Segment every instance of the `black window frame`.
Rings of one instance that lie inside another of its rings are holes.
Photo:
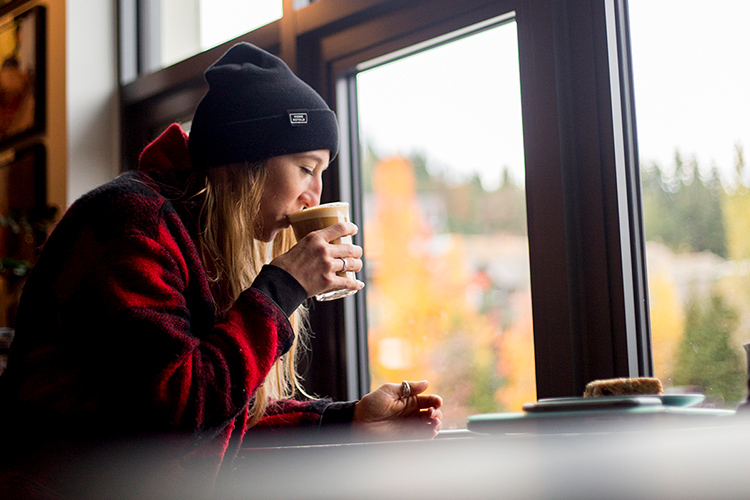
[[[201,72],[236,41],[248,41],[279,55],[336,109],[342,123],[342,154],[326,173],[324,199],[352,199],[355,221],[361,213],[357,157],[357,135],[349,127],[356,122],[356,85],[352,77],[357,65],[512,12],[517,23],[526,172],[526,189],[537,390],[538,398],[580,395],[589,380],[618,376],[651,376],[652,370],[646,273],[626,0],[365,0],[320,0],[301,7],[298,0],[285,0],[282,19],[164,69],[146,74],[142,50],[134,13],[139,3],[157,0],[120,0],[121,70],[121,89],[123,171],[133,166],[142,147],[171,121],[186,121],[205,90]],[[364,294],[356,294],[354,299],[312,305],[313,349],[304,370],[310,391],[340,399],[354,399],[369,389]]]

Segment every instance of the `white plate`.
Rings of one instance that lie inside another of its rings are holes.
[[[525,412],[554,412],[588,410],[626,408],[655,405],[686,407],[701,403],[705,398],[704,394],[664,394],[662,395],[639,395],[625,396],[581,397],[549,398],[541,399],[535,403],[528,403],[523,406]]]

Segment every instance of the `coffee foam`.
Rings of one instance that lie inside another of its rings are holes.
[[[339,214],[346,216],[349,204],[345,202],[333,202],[316,206],[316,207],[307,208],[289,215],[289,219],[291,223],[319,217],[335,217]]]

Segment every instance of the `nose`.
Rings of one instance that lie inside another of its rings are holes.
[[[315,182],[311,183],[308,187],[302,194],[300,198],[304,206],[308,208],[313,207],[319,205],[322,193],[322,180],[318,178]]]

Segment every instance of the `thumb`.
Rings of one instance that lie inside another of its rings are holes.
[[[411,391],[411,395],[419,394],[428,389],[429,383],[426,379],[421,381],[407,381],[410,387]]]

